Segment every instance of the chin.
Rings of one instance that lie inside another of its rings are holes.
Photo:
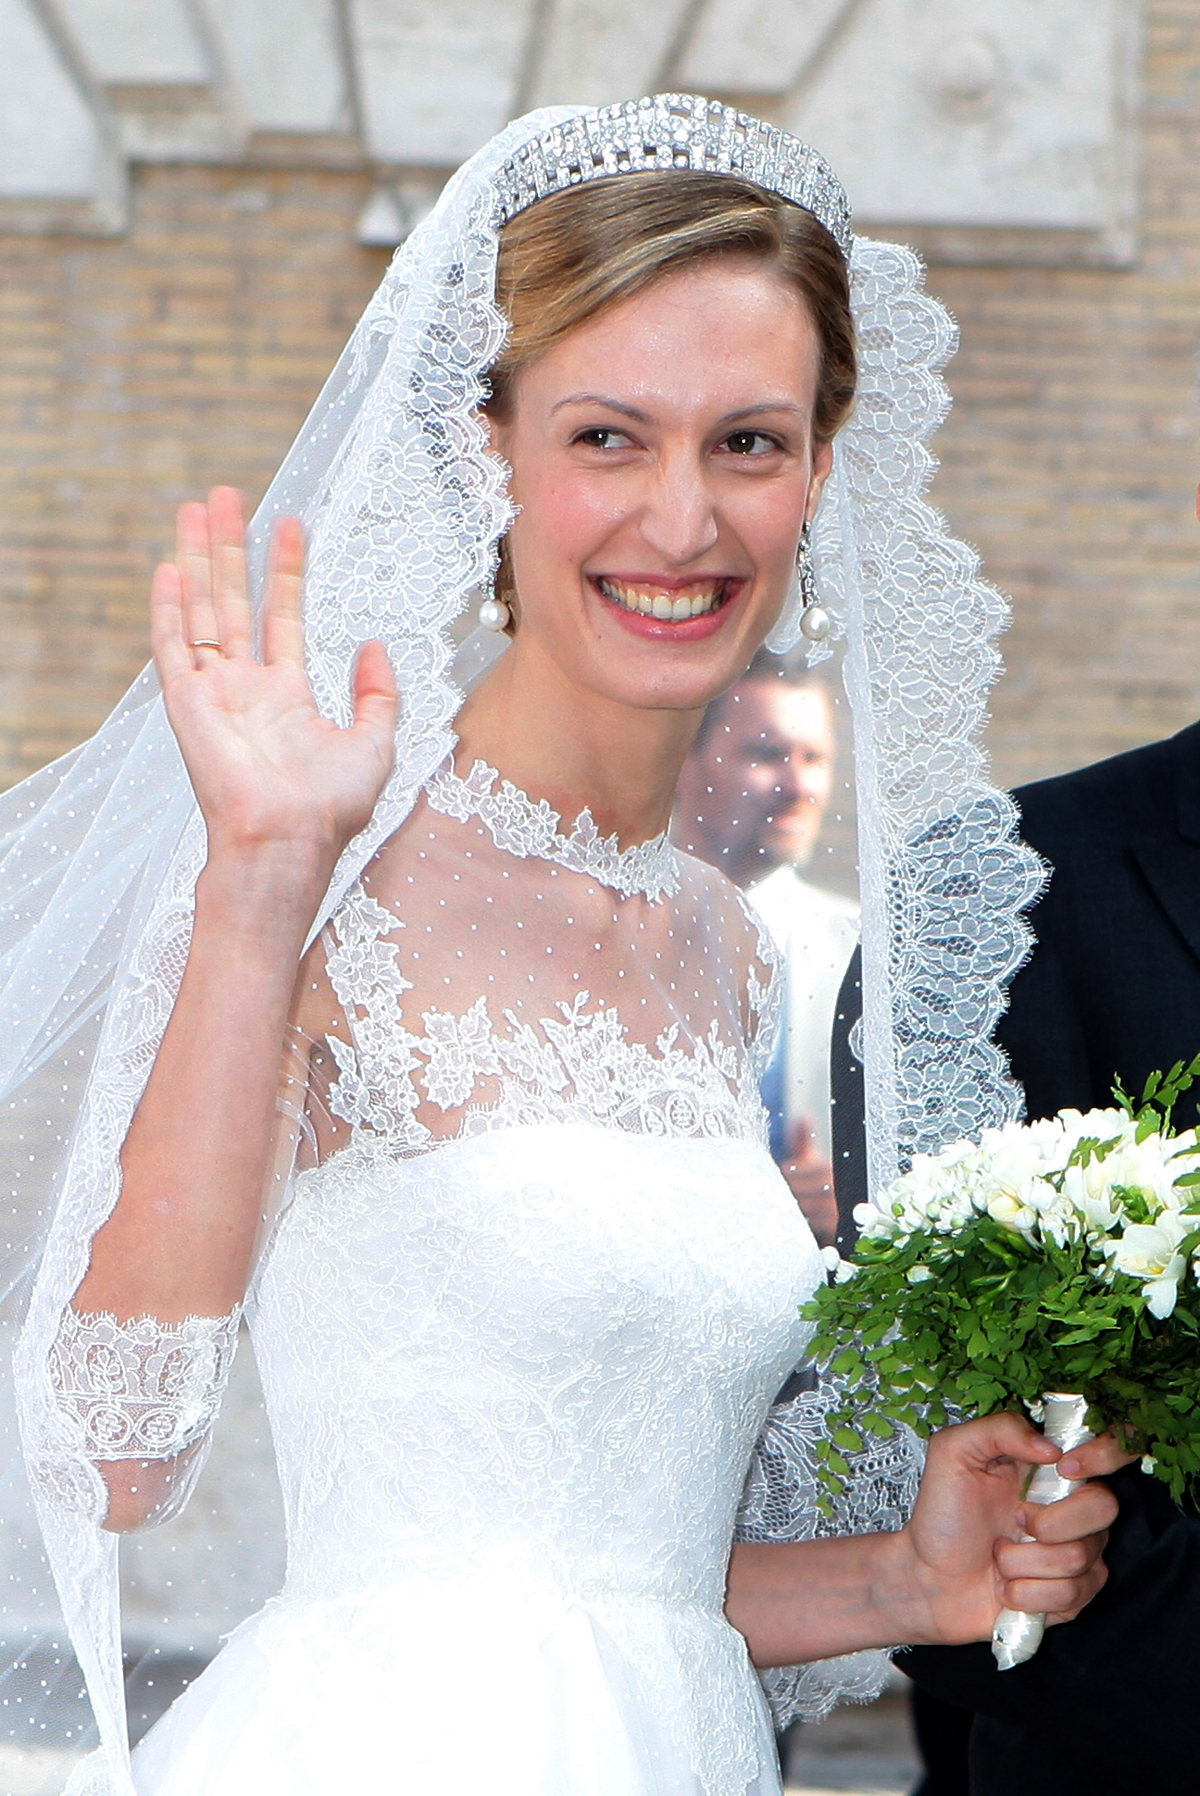
[[[804,871],[810,862],[815,846],[815,840],[807,837],[787,837],[783,838],[768,838],[764,848],[764,858],[769,871],[782,864],[788,864],[798,871]]]
[[[637,710],[664,711],[694,711],[703,709],[738,677],[741,667],[702,665],[679,666],[674,655],[667,654],[655,666],[640,656],[635,664],[621,664],[624,658],[614,655],[602,664],[581,672],[578,684],[606,700]]]

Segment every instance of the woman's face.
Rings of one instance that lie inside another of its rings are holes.
[[[792,581],[800,527],[813,515],[832,460],[832,445],[813,442],[811,423],[819,370],[819,342],[804,299],[776,273],[749,257],[727,257],[673,273],[572,332],[517,376],[508,419],[492,424],[493,442],[512,467],[511,494],[521,510],[508,536],[518,597],[517,650],[534,645],[581,689],[638,707],[688,709],[704,705],[743,671],[778,616]]]

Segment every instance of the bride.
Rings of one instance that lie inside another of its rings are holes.
[[[771,952],[735,888],[668,842],[674,784],[706,706],[780,630],[854,392],[855,352],[841,192],[812,152],[712,104],[667,100],[515,126],[462,172],[388,280],[297,465],[325,441],[327,475],[309,493],[309,567],[300,523],[276,518],[260,618],[252,617],[239,498],[225,487],[180,511],[176,556],[153,584],[153,646],[164,704],[203,822],[180,827],[119,974],[21,1355],[26,1438],[60,1586],[100,1714],[103,1742],[72,1788],[144,1796],[264,1796],[465,1789],[486,1753],[490,1785],[515,1796],[766,1796],[780,1788],[769,1716],[755,1672],[903,1643],[984,1640],[1004,1605],[1070,1619],[1098,1589],[1113,1498],[1094,1483],[1047,1511],[1023,1508],[1022,1476],[1057,1451],[1011,1414],[948,1429],[933,1440],[915,1512],[898,1532],[731,1545],[746,1472],[772,1398],[805,1352],[801,1307],[824,1274],[820,1253],[766,1150],[757,1086],[776,1027]],[[241,1628],[127,1761],[113,1702],[111,1539],[176,1513],[198,1476],[243,1311],[253,1334],[284,1489],[289,1559],[283,1592]],[[454,717],[442,630],[508,524],[486,622],[507,645]],[[1086,1478],[1119,1463],[1109,1440],[1080,1449],[1065,1471]],[[484,271],[510,328],[504,340],[472,284]],[[660,127],[686,154],[649,156]]]

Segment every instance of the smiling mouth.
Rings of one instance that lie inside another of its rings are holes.
[[[630,583],[607,577],[595,577],[595,584],[604,597],[627,611],[663,622],[685,622],[721,609],[728,600],[734,582],[727,578],[697,581],[670,590],[638,583]]]

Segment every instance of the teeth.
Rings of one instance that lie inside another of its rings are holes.
[[[725,581],[707,582],[691,591],[673,597],[661,589],[653,590],[601,578],[598,583],[605,596],[630,611],[662,621],[682,622],[710,612],[724,596]]]

